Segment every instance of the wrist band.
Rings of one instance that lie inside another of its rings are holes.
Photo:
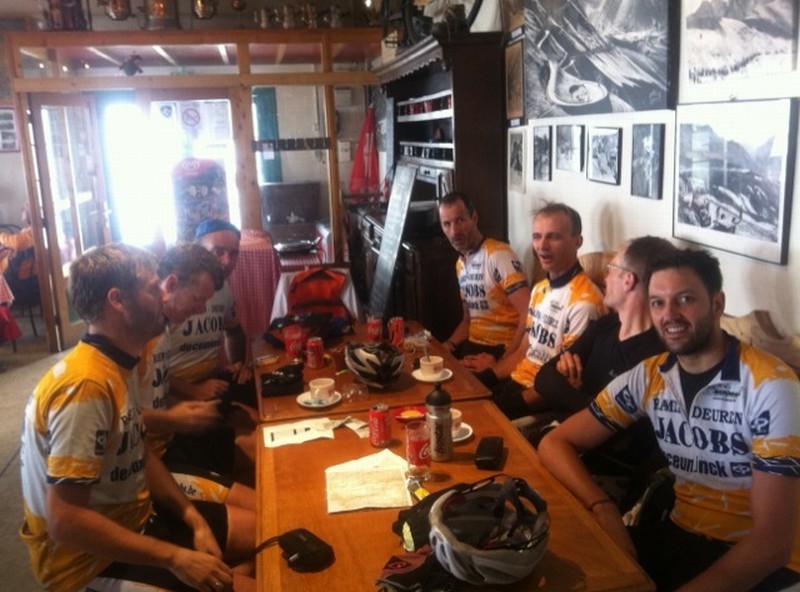
[[[606,496],[605,498],[601,498],[593,501],[585,506],[588,511],[592,512],[594,508],[599,505],[610,503],[612,504],[616,502]]]

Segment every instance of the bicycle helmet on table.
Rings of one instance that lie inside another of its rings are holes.
[[[347,344],[345,352],[345,362],[348,368],[366,383],[381,388],[396,379],[404,366],[405,356],[404,352],[392,344],[382,342],[374,344],[351,343]]]
[[[544,555],[549,535],[549,518],[546,501],[522,479],[508,478],[502,485],[493,479],[476,484],[465,492],[450,492],[437,499],[430,511],[430,542],[440,564],[457,578],[475,585],[503,585],[519,581],[529,575]],[[526,498],[531,504],[522,504]]]

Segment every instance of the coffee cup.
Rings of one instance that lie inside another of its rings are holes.
[[[450,412],[452,420],[452,434],[455,435],[459,433],[461,429],[462,425],[462,412],[458,409],[451,408]]]
[[[420,360],[420,370],[423,377],[430,378],[434,378],[440,376],[444,367],[444,362],[442,356],[423,356]]]
[[[309,384],[309,391],[312,402],[322,404],[327,404],[331,399],[334,393],[335,381],[331,378],[318,378],[310,380]]]

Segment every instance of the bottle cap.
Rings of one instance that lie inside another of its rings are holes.
[[[451,398],[448,392],[443,389],[440,384],[437,383],[432,391],[429,392],[426,397],[426,405],[434,407],[440,407],[449,406],[451,402]]]

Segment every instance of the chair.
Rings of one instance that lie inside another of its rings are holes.
[[[33,246],[16,252],[9,257],[8,267],[3,274],[14,296],[13,306],[17,306],[23,314],[27,311],[30,321],[33,334],[38,337],[36,325],[33,314],[33,308],[38,306],[41,312],[41,299],[39,283],[35,261],[35,250]]]
[[[616,251],[595,251],[579,255],[578,260],[584,270],[592,281],[601,291],[605,292],[605,277],[606,267],[612,260]]]

